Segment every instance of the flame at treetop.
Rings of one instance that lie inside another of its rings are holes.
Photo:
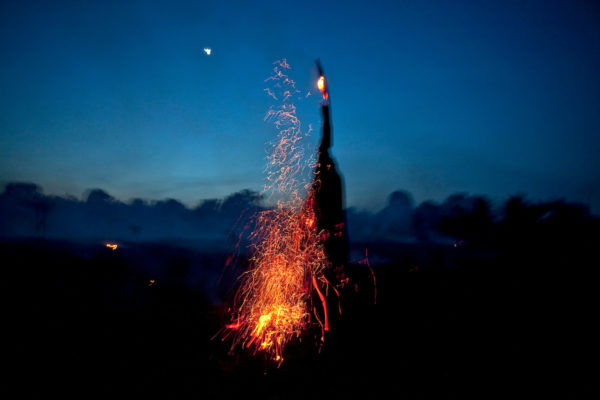
[[[326,90],[325,78],[322,74],[317,81],[317,86],[320,92],[322,93],[324,101],[325,100],[327,100],[328,96],[328,94]]]
[[[324,76],[320,76],[317,82],[318,89],[322,92],[324,92],[325,88]]]
[[[316,228],[312,194],[312,180],[302,178],[305,172],[314,168],[315,159],[305,160],[301,140],[304,135],[294,105],[288,100],[299,92],[287,74],[290,67],[285,59],[276,62],[272,74],[266,81],[274,80],[273,90],[265,90],[273,99],[282,99],[282,104],[268,111],[265,119],[273,122],[278,131],[278,135],[267,158],[265,193],[276,197],[277,203],[274,209],[263,211],[254,216],[256,228],[250,233],[251,250],[250,267],[240,278],[241,283],[234,300],[232,322],[225,326],[228,330],[222,340],[232,335],[232,350],[238,346],[266,352],[275,362],[282,363],[285,346],[312,326],[320,326],[321,340],[324,340],[324,332],[329,330],[326,301],[323,292],[329,284],[323,274],[328,262]],[[320,306],[312,303],[316,294],[320,300]]]

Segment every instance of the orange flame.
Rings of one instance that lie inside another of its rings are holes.
[[[324,92],[325,88],[325,80],[324,76],[320,76],[317,83],[318,89],[322,92]]]
[[[328,98],[328,94],[326,90],[325,79],[325,77],[324,76],[320,76],[317,82],[317,86],[321,93],[322,93],[323,97],[325,100]]]
[[[325,331],[329,329],[326,300],[320,287],[326,288],[328,284],[323,273],[327,265],[327,259],[316,226],[310,189],[307,200],[300,194],[311,187],[310,177],[305,180],[301,179],[305,170],[314,168],[314,160],[305,160],[301,139],[304,135],[294,105],[286,102],[291,96],[270,96],[281,99],[283,104],[269,110],[265,119],[272,120],[278,131],[278,141],[273,143],[272,151],[268,158],[266,182],[264,192],[277,197],[277,206],[273,209],[260,212],[255,216],[256,227],[249,237],[252,244],[252,255],[250,259],[250,268],[240,277],[241,285],[235,297],[232,322],[224,327],[234,332],[232,350],[237,346],[266,352],[272,359],[280,364],[284,359],[283,355],[286,345],[311,327],[312,314],[319,323],[323,339]],[[295,82],[286,75],[289,64],[284,60],[275,63],[274,74],[265,81],[275,80],[273,90],[277,88],[283,93],[296,93]],[[320,321],[312,303],[313,289],[319,297],[323,308],[324,325]]]
[[[116,244],[111,243],[107,243],[104,245],[108,248],[109,248],[114,251],[117,249],[118,245]]]

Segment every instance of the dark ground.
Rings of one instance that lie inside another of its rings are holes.
[[[225,273],[221,286],[198,285],[196,277],[217,281],[228,254],[196,253],[190,250],[157,244],[129,244],[113,252],[97,243],[82,245],[33,239],[0,243],[3,261],[6,346],[8,351],[9,379],[23,397],[47,397],[52,393],[87,398],[95,394],[102,397],[219,398],[453,398],[528,397],[589,398],[597,386],[594,325],[597,318],[596,283],[590,271],[598,266],[588,253],[558,256],[555,252],[517,249],[500,253],[452,246],[378,244],[367,246],[372,254],[387,254],[389,262],[376,266],[377,304],[373,304],[373,286],[369,270],[360,264],[348,268],[353,283],[343,296],[343,314],[319,355],[308,337],[303,344],[289,348],[286,360],[279,369],[260,357],[249,357],[242,352],[230,357],[227,344],[211,338],[225,323],[223,306],[214,305],[214,299],[225,295],[231,271]],[[211,271],[198,274],[199,267]]]

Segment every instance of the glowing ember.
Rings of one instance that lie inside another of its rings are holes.
[[[104,245],[108,248],[109,248],[114,251],[117,249],[118,245],[116,244],[111,243],[107,243]]]
[[[303,172],[314,169],[314,160],[305,161],[301,139],[304,135],[294,105],[286,101],[292,97],[285,94],[298,93],[293,82],[286,73],[290,68],[285,59],[275,63],[274,74],[265,81],[275,80],[273,89],[282,92],[280,96],[271,95],[275,99],[282,99],[282,105],[269,110],[265,119],[273,122],[278,131],[278,140],[274,142],[268,160],[266,181],[264,193],[276,201],[276,208],[258,213],[255,217],[256,227],[249,237],[252,244],[250,267],[241,277],[241,285],[234,300],[232,323],[226,325],[227,332],[224,338],[233,335],[232,350],[237,347],[263,351],[280,364],[283,360],[284,349],[291,339],[298,337],[317,322],[324,341],[324,332],[329,329],[325,291],[328,283],[323,274],[328,262],[316,227],[312,201],[310,173],[303,180]],[[312,303],[314,294],[321,300],[320,313]]]

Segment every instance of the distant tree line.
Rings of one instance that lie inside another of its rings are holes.
[[[238,192],[221,199],[202,200],[196,207],[189,208],[175,199],[152,201],[135,199],[127,203],[117,200],[101,189],[90,190],[82,199],[44,195],[39,185],[25,183],[10,183],[0,195],[0,237],[38,237],[73,240],[107,240],[152,241],[174,239],[220,242],[224,245],[249,228],[250,217],[258,211],[266,208],[259,193],[248,190]],[[550,202],[530,202],[523,196],[514,196],[495,208],[487,197],[462,194],[452,195],[441,203],[427,201],[415,206],[410,193],[396,191],[390,195],[386,206],[378,213],[350,208],[346,210],[349,238],[354,243],[383,242],[428,242],[499,248],[509,245],[513,248],[520,243],[527,247],[536,242],[561,246],[590,243],[598,239],[599,219],[591,214],[586,205],[559,200]]]
[[[74,197],[45,196],[38,185],[26,183],[11,183],[6,186],[4,192],[0,196],[0,237],[41,237],[53,239],[153,241],[171,239],[210,240],[225,240],[237,230],[243,229],[240,219],[246,218],[262,208],[259,194],[246,190],[235,193],[223,199],[211,199],[202,201],[195,208],[189,208],[177,200],[171,199],[150,202],[140,199],[135,199],[128,203],[121,202],[100,189],[89,190],[82,201]]]

